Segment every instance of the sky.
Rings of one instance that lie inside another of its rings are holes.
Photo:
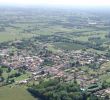
[[[4,4],[9,5],[56,5],[61,6],[59,5],[66,6],[110,6],[110,0],[0,0],[0,4],[3,5],[1,4],[6,5]]]

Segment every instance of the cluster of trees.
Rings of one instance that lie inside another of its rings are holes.
[[[47,36],[49,35],[44,36],[46,35],[41,36],[43,35],[36,37],[35,38],[35,39],[41,42],[52,42],[50,43],[58,42],[71,43],[75,43],[76,45],[79,44],[85,46],[85,48],[92,48],[98,50],[102,50],[102,51],[106,49],[102,46],[101,46],[103,42],[103,40],[99,37],[91,37],[88,39],[89,41],[87,42],[75,40],[72,40],[65,37],[60,36],[53,34],[55,35],[51,35]],[[88,42],[91,41],[89,40],[94,41],[92,42]]]
[[[90,68],[95,70],[96,69],[100,68],[100,65],[102,65],[96,62],[94,62],[90,64],[89,65]]]
[[[99,99],[95,96],[93,94],[89,94],[83,91],[82,92],[79,86],[76,82],[71,82],[73,81],[69,82],[65,82],[60,80],[62,79],[52,79],[54,80],[45,81],[41,81],[39,85],[35,85],[33,84],[30,88],[29,86],[28,90],[32,95],[41,99],[42,100],[102,100],[100,99]]]
[[[0,67],[0,82],[3,82],[4,80],[3,76],[2,75],[3,71]]]
[[[20,68],[21,69],[16,69],[16,72],[13,73],[11,68],[9,67],[4,66],[0,66],[0,86],[2,86],[14,83],[16,81],[14,79],[22,75],[22,74],[26,74],[25,73],[24,69]],[[6,73],[5,77],[4,74],[4,73]]]
[[[43,100],[83,100],[83,96],[79,87],[77,84],[72,82],[73,83],[63,83],[56,79],[55,80],[51,80],[47,81],[43,82],[45,81],[40,82],[40,84],[36,86],[33,85],[32,87],[28,89],[30,93],[31,92],[34,96],[41,98]]]
[[[11,69],[4,66],[0,66],[0,84],[1,82],[0,86],[2,86],[14,83],[15,82],[13,78],[14,77],[10,77],[11,75],[6,78],[3,76],[3,73],[6,71],[7,74],[11,72]]]
[[[5,27],[1,26],[0,27],[0,32],[4,32],[5,31]]]
[[[110,38],[110,32],[106,35],[105,36],[105,37]]]
[[[94,41],[102,39],[100,38],[102,37],[94,36],[93,37],[89,37],[88,40],[90,41]]]
[[[8,76],[8,78],[11,78],[18,77],[22,74],[18,72],[15,73]]]

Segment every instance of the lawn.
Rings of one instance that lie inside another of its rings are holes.
[[[12,87],[6,86],[4,87],[0,87],[0,100],[36,100],[36,98],[35,98],[27,91],[25,87],[18,87],[20,86],[16,87]]]

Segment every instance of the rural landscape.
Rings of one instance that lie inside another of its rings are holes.
[[[110,100],[110,17],[109,10],[105,9],[96,9],[96,10],[69,8],[52,8],[46,7],[48,8],[43,7],[29,8],[18,8],[8,7],[10,8],[1,7],[0,10],[0,71],[0,100]]]

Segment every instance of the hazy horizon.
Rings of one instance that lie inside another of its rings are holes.
[[[64,0],[25,0],[27,1],[21,0],[0,0],[0,6],[8,6],[17,7],[15,6],[20,7],[31,7],[42,6],[57,7],[75,7],[90,8],[99,8],[104,7],[105,8],[110,6],[110,1],[108,0],[76,0],[78,1],[74,0],[66,0],[68,1]]]

